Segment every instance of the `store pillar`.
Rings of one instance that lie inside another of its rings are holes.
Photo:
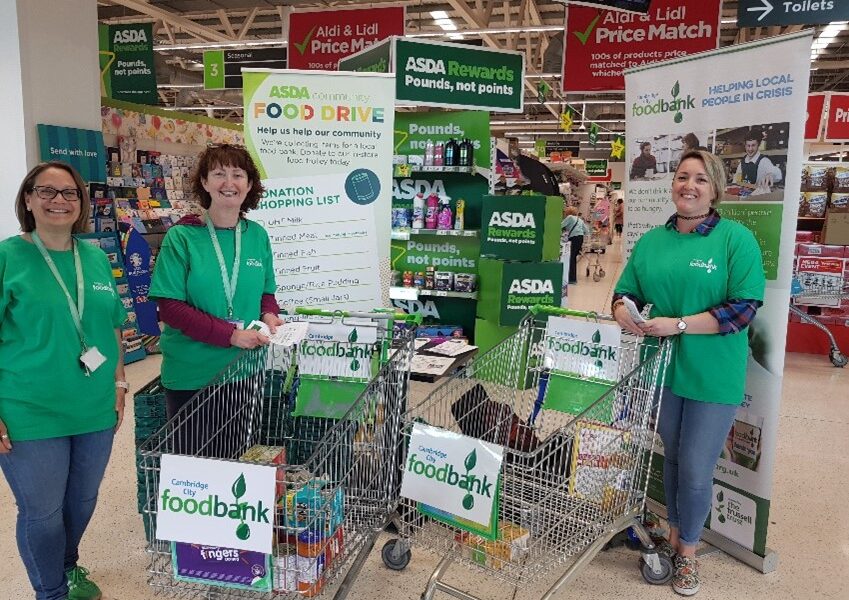
[[[14,211],[14,199],[21,181],[28,170],[39,162],[39,148],[36,125],[40,123],[97,130],[101,129],[97,21],[97,3],[89,0],[0,0],[0,57],[0,110],[3,117],[3,139],[0,145],[0,161],[7,174],[0,183],[0,239],[16,234],[18,226]]]

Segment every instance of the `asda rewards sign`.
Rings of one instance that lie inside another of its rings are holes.
[[[509,262],[504,264],[501,295],[502,300],[500,324],[505,325],[518,325],[533,305],[559,306],[561,298],[563,269],[562,264],[553,262],[543,263],[531,263]]]
[[[161,469],[158,489],[156,539],[253,551],[268,554],[272,553],[276,467],[164,454],[161,458]]]
[[[396,68],[397,102],[409,101],[418,105],[457,108],[470,108],[493,111],[522,113],[523,107],[524,54],[512,51],[499,51],[456,44],[406,40],[401,38],[394,38],[394,57]]]
[[[545,203],[519,202],[513,197],[488,197],[482,208],[482,218],[481,255],[514,260],[534,261],[541,257],[544,238],[545,212]]]
[[[416,423],[411,432],[408,451],[404,467],[401,495],[425,505],[427,513],[442,512],[455,517],[451,523],[466,528],[462,523],[470,523],[472,530],[489,530],[497,514],[498,484],[503,456],[503,449],[499,446],[432,426]]]

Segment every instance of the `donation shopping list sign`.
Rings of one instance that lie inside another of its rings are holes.
[[[388,291],[394,109],[394,76],[382,74],[244,70],[245,138],[247,147],[259,167],[266,193],[251,217],[267,229],[274,254],[278,301],[290,307],[306,306],[329,309],[368,310],[388,304],[383,291]]]

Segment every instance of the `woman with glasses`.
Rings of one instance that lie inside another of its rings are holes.
[[[101,598],[101,590],[87,578],[88,571],[78,564],[78,546],[95,508],[99,487],[111,452],[113,437],[122,421],[126,391],[120,329],[127,315],[115,287],[110,262],[99,248],[76,240],[72,234],[84,231],[90,211],[89,198],[80,175],[66,163],[52,162],[38,165],[27,174],[16,197],[16,212],[23,234],[0,242],[0,466],[17,501],[17,544],[37,600],[88,600]]]

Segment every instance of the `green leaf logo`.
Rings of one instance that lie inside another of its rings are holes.
[[[677,112],[674,117],[674,122],[677,123],[681,123],[683,120],[683,115],[681,112]]]
[[[597,361],[596,359],[595,366],[598,368],[603,368],[604,366],[603,362],[599,359]]]
[[[471,471],[476,465],[477,458],[476,455],[476,450],[473,450],[466,458],[464,463],[467,471]]]
[[[474,506],[474,499],[472,495],[468,494],[463,498],[462,502],[462,506],[467,510],[471,510]]]
[[[360,363],[355,357],[351,362],[350,367],[351,371],[358,371],[360,367]]]
[[[358,339],[358,335],[357,330],[358,329],[354,328],[349,335],[348,338],[349,343],[356,343]]]
[[[250,536],[251,532],[250,531],[250,527],[245,523],[241,523],[236,530],[236,536],[241,540],[247,540]]]
[[[717,520],[721,523],[725,523],[726,521],[726,519],[724,515],[720,514],[717,518]]]
[[[600,343],[601,339],[600,331],[596,329],[596,332],[592,335],[592,339],[591,337],[593,343]]]
[[[241,474],[233,484],[231,489],[233,494],[236,499],[241,498],[245,494],[246,490],[246,485],[244,475],[245,474]]]
[[[724,493],[721,491],[719,491],[716,497],[717,501],[719,502],[723,502],[724,500]]]
[[[680,86],[679,81],[676,81],[671,91],[672,95],[674,98],[678,96],[680,92]]]

